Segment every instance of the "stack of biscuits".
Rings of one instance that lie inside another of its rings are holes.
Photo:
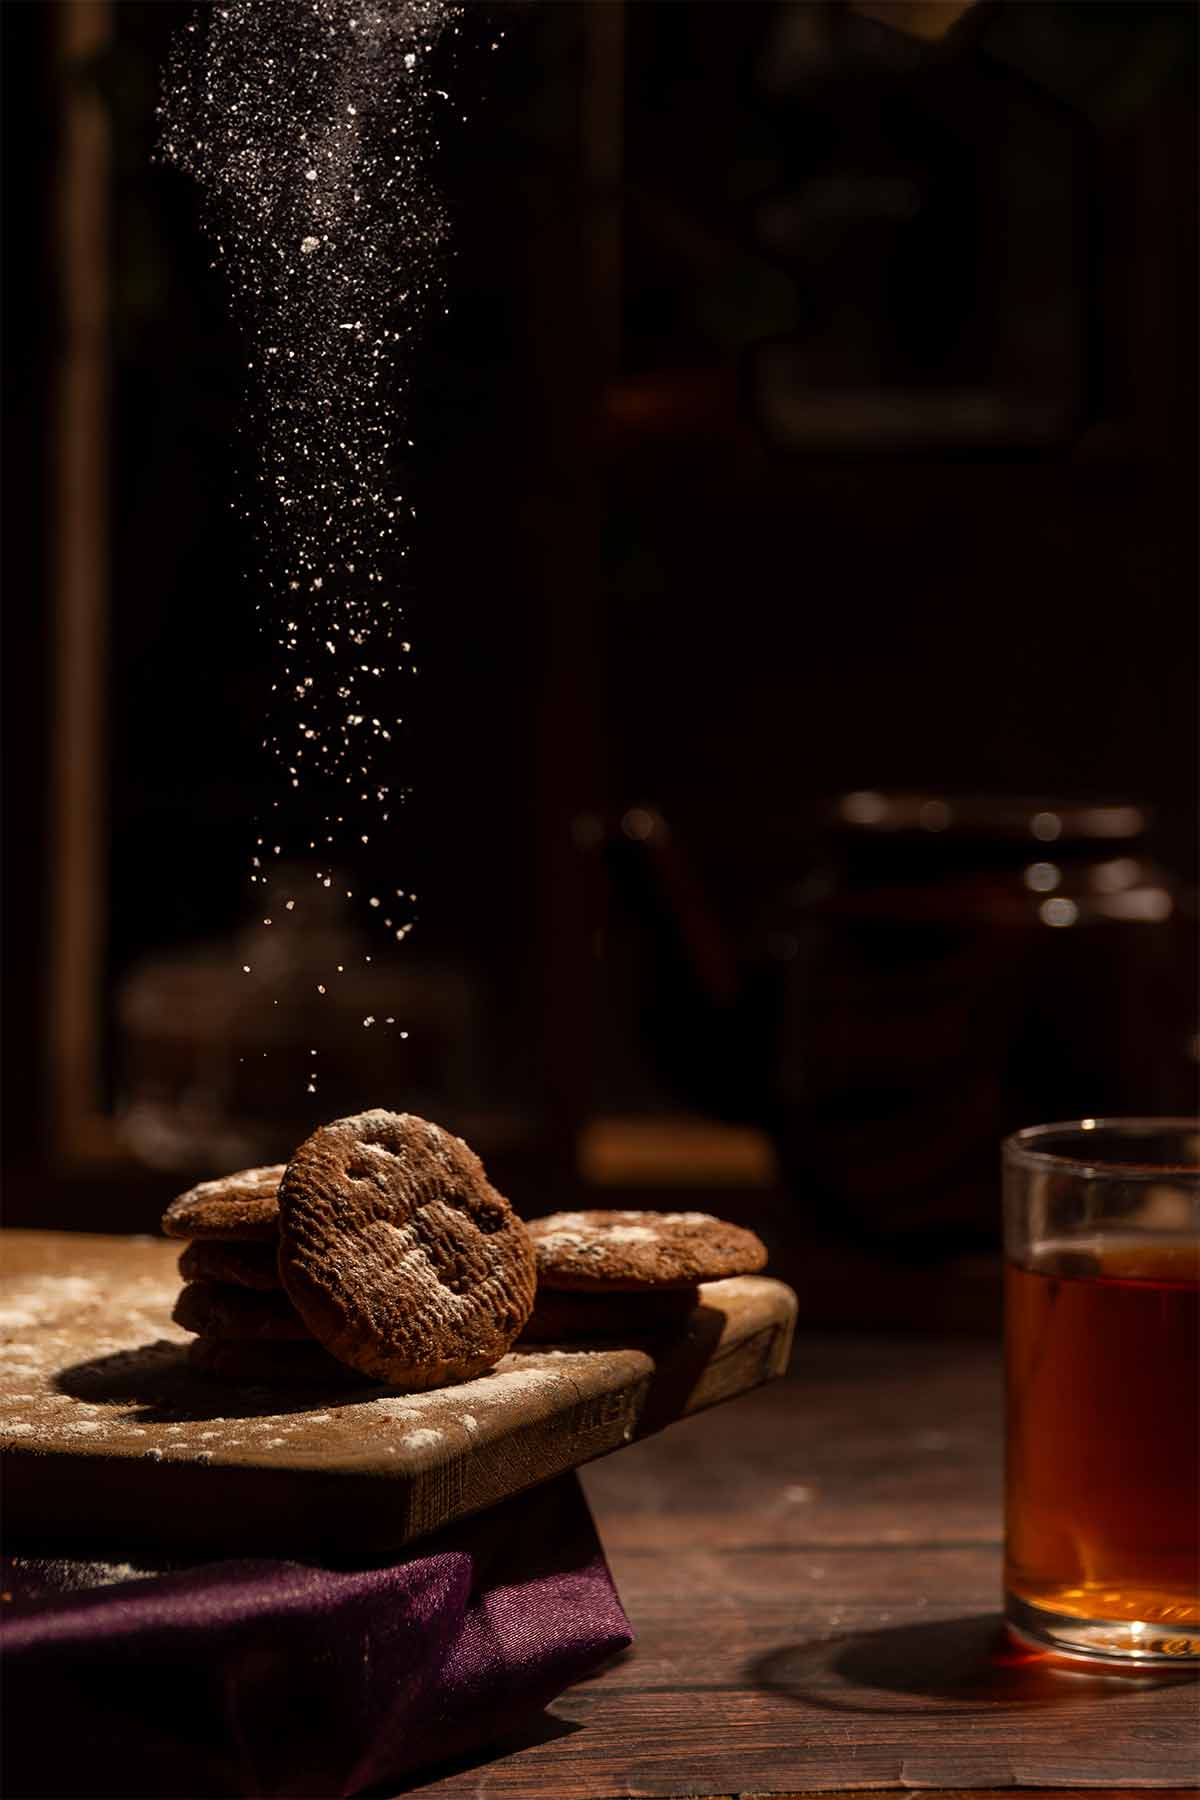
[[[179,1261],[184,1281],[172,1317],[196,1336],[188,1354],[201,1371],[216,1376],[274,1381],[332,1375],[359,1376],[414,1392],[466,1380],[493,1366],[516,1339],[531,1310],[537,1278],[529,1234],[506,1200],[490,1186],[478,1158],[460,1139],[413,1115],[375,1110],[323,1126],[303,1143],[287,1164],[245,1171],[192,1188],[169,1205],[162,1223],[167,1235],[189,1239]]]
[[[554,1214],[525,1225],[488,1181],[478,1157],[459,1138],[414,1115],[375,1110],[323,1126],[302,1144],[287,1164],[247,1170],[195,1186],[172,1202],[162,1220],[167,1236],[188,1240],[178,1263],[184,1280],[172,1317],[195,1336],[188,1353],[197,1370],[214,1377],[264,1382],[358,1377],[414,1392],[468,1380],[492,1367],[517,1340],[540,1343],[659,1335],[680,1328],[698,1303],[700,1283],[761,1269],[767,1252],[754,1234],[705,1214],[602,1211]]]
[[[178,1262],[184,1284],[172,1314],[177,1323],[197,1334],[188,1350],[192,1363],[206,1373],[238,1379],[284,1380],[293,1375],[328,1373],[337,1366],[312,1336],[286,1294],[278,1270],[279,1216],[278,1193],[284,1164],[245,1170],[197,1185],[171,1202],[161,1222],[167,1236],[188,1239]]]

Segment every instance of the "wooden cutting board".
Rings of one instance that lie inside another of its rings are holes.
[[[188,1336],[169,1320],[178,1288],[177,1245],[149,1238],[15,1231],[2,1234],[4,1278],[0,1298],[0,1434],[9,1540],[50,1544],[98,1542],[195,1550],[363,1554],[391,1549],[783,1373],[797,1309],[791,1289],[768,1278],[742,1277],[706,1284],[685,1330],[669,1341],[624,1347],[568,1345],[511,1352],[488,1375],[457,1386],[409,1396],[381,1387],[239,1385],[203,1379],[185,1361]]]

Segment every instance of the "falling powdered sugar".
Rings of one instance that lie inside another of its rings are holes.
[[[247,341],[256,419],[258,494],[246,512],[262,550],[254,609],[277,650],[277,674],[264,701],[264,748],[277,764],[280,793],[273,801],[270,834],[262,823],[251,878],[267,927],[305,913],[270,871],[276,858],[303,857],[319,843],[328,859],[315,881],[328,890],[335,861],[350,861],[407,794],[390,770],[417,666],[403,628],[403,567],[414,527],[412,445],[405,419],[416,345],[441,299],[446,219],[427,172],[448,101],[433,72],[434,53],[461,11],[449,0],[228,0],[200,11],[175,39],[160,110],[162,151],[204,189],[206,227]],[[247,956],[242,971],[266,981],[279,958]],[[412,919],[390,916],[382,922],[394,939],[403,940]],[[307,1092],[316,1092],[316,1075],[306,1066]],[[416,898],[397,889],[398,908]]]

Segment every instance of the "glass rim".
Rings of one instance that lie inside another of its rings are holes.
[[[1106,1133],[1108,1138],[1191,1133],[1200,1137],[1200,1117],[1174,1116],[1170,1117],[1098,1117],[1055,1122],[1022,1128],[1004,1138],[1001,1147],[1004,1164],[1027,1169],[1064,1172],[1093,1178],[1101,1177],[1131,1180],[1160,1180],[1166,1177],[1200,1179],[1200,1160],[1185,1162],[1118,1162],[1106,1158],[1102,1151]],[[1096,1156],[1070,1155],[1036,1148],[1038,1142],[1068,1134],[1078,1137],[1096,1135]]]

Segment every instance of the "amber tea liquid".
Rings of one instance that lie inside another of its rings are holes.
[[[1200,1614],[1200,1244],[1130,1238],[1076,1239],[1033,1252],[1029,1265],[1006,1268],[1007,1365],[1006,1588],[1027,1607],[1075,1618],[1122,1622],[1111,1647],[1182,1656],[1195,1655]]]

